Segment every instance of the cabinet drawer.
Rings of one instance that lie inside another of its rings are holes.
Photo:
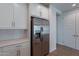
[[[29,47],[30,46],[30,42],[25,42],[18,45],[21,45],[21,47]]]

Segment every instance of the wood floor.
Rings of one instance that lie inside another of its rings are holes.
[[[58,45],[57,43],[57,49],[51,53],[47,55],[50,56],[79,56],[79,50],[76,50],[62,45]]]

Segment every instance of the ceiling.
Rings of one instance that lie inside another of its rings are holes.
[[[47,7],[49,7],[49,3],[40,3],[43,5]]]
[[[72,7],[72,4],[74,3],[53,3],[53,4],[55,7],[63,12],[66,11],[68,11],[79,8],[79,2],[78,4],[77,2],[75,7]]]

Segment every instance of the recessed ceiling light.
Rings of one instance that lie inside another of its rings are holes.
[[[76,6],[76,4],[72,4],[72,7]]]

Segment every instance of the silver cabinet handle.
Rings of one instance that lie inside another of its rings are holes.
[[[76,36],[79,37],[79,35]]]
[[[14,23],[14,28],[15,26],[15,21]]]
[[[17,45],[16,47],[21,47],[21,45]]]
[[[15,27],[15,23],[16,22],[12,21],[12,27]]]
[[[76,35],[76,37],[79,37],[79,35]]]
[[[75,35],[77,34],[71,36],[78,37],[79,37],[79,35]]]
[[[74,37],[75,37],[75,35],[71,35]]]

